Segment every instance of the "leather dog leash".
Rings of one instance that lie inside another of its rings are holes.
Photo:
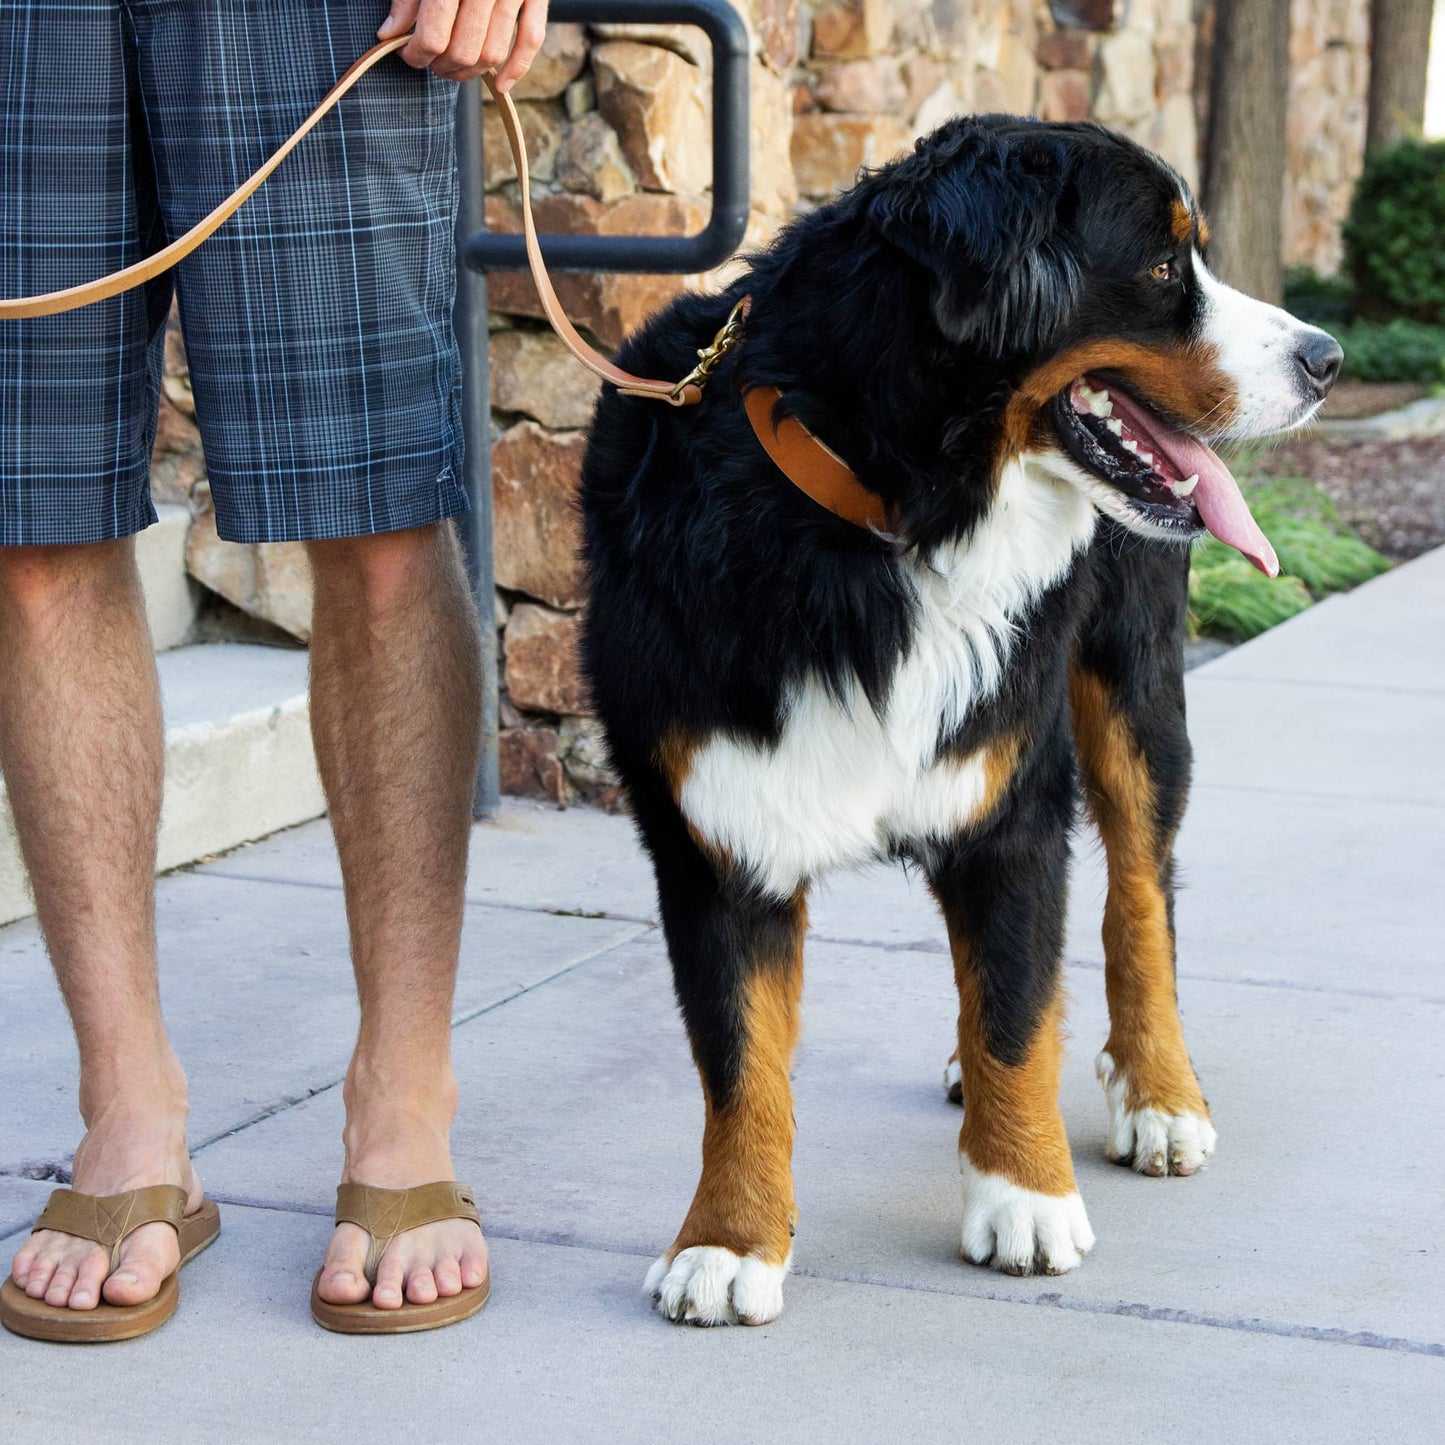
[[[257,192],[300,143],[377,62],[407,46],[409,34],[375,44],[345,71],[318,105],[266,162],[196,225],[162,249],[132,265],[88,283],[28,298],[0,299],[0,321],[56,315],[106,300],[159,276],[196,250]],[[567,317],[546,271],[531,205],[529,168],[519,118],[511,96],[498,91],[491,74],[482,76],[493,98],[513,155],[518,177],[524,238],[530,270],[549,324],[578,362],[625,394],[681,406],[697,405],[715,367],[741,339],[751,298],[740,301],[710,345],[699,351],[699,365],[677,383],[639,377],[615,365],[586,342]],[[775,424],[772,413],[781,395],[775,388],[756,388],[745,395],[746,414],[767,454],[792,482],[827,510],[861,527],[887,531],[892,525],[881,498],[864,487],[842,460],[796,419],[786,418]]]

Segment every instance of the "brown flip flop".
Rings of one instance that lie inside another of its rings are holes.
[[[186,1190],[176,1186],[157,1185],[103,1198],[67,1189],[56,1189],[31,1231],[49,1229],[92,1241],[110,1250],[110,1271],[116,1269],[121,1245],[130,1234],[147,1224],[165,1222],[178,1231],[181,1267],[210,1245],[220,1233],[219,1209],[211,1199],[204,1199],[196,1212],[185,1214]],[[156,1329],[174,1314],[180,1297],[176,1273],[170,1274],[150,1300],[132,1306],[115,1306],[103,1300],[89,1311],[53,1306],[27,1295],[11,1276],[0,1287],[0,1324],[15,1334],[41,1340],[72,1343],[101,1343],[134,1338]]]
[[[465,1219],[481,1225],[471,1188],[453,1181],[441,1181],[399,1191],[344,1182],[337,1190],[336,1223],[351,1222],[366,1230],[371,1240],[364,1268],[365,1278],[374,1285],[380,1258],[395,1237],[410,1230],[449,1219]],[[318,1292],[321,1275],[318,1271],[311,1294],[311,1310],[316,1322],[332,1332],[355,1334],[398,1334],[429,1330],[459,1322],[477,1313],[489,1299],[490,1278],[453,1296],[441,1296],[430,1304],[405,1303],[394,1309],[379,1309],[369,1299],[355,1304],[333,1304],[321,1298]]]

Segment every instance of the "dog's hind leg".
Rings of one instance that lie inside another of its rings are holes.
[[[661,908],[679,1002],[706,1098],[702,1173],[694,1199],[675,1241],[648,1273],[646,1287],[666,1318],[698,1324],[768,1323],[782,1311],[782,1281],[790,1263],[795,1215],[791,1163],[794,1128],[789,1068],[797,1036],[806,912],[804,892],[782,901],[761,894],[719,859],[716,863],[692,839],[678,817],[659,816],[655,805],[641,821],[655,862]]]
[[[1021,790],[1035,795],[1031,803],[1016,802],[980,838],[924,853],[928,875],[947,922],[960,1004],[958,1065],[965,1114],[958,1144],[963,1180],[962,1252],[967,1259],[1014,1274],[1063,1273],[1076,1267],[1095,1240],[1075,1184],[1070,1151],[1057,1099],[1062,1048],[1061,964],[1070,783],[1066,759],[1056,759],[1057,787]]]
[[[1109,1157],[1149,1176],[1192,1175],[1214,1151],[1216,1134],[1188,1054],[1176,998],[1173,845],[1187,799],[1191,756],[1185,721],[1181,658],[1183,588],[1170,572],[1188,564],[1170,555],[1137,555],[1112,563],[1105,575],[1105,603],[1085,637],[1071,686],[1075,738],[1089,808],[1105,844],[1109,881],[1103,928],[1110,1035],[1096,1066],[1110,1109]]]

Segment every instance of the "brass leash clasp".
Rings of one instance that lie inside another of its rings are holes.
[[[672,388],[668,398],[675,403],[680,402],[687,388],[694,387],[699,391],[703,389],[722,360],[741,338],[751,298],[744,296],[733,308],[723,326],[718,331],[709,345],[697,351],[698,365]]]

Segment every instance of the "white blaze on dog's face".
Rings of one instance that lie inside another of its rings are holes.
[[[1297,320],[1280,308],[1248,296],[1216,279],[1196,249],[1192,254],[1192,271],[1202,297],[1199,334],[1203,343],[1215,351],[1221,371],[1233,381],[1236,395],[1236,413],[1227,435],[1232,439],[1256,437],[1293,429],[1310,421],[1323,403],[1328,386],[1321,389],[1318,376],[1327,358],[1339,348],[1326,334]],[[1311,363],[1318,369],[1312,376],[1305,361],[1317,351],[1323,354]]]

